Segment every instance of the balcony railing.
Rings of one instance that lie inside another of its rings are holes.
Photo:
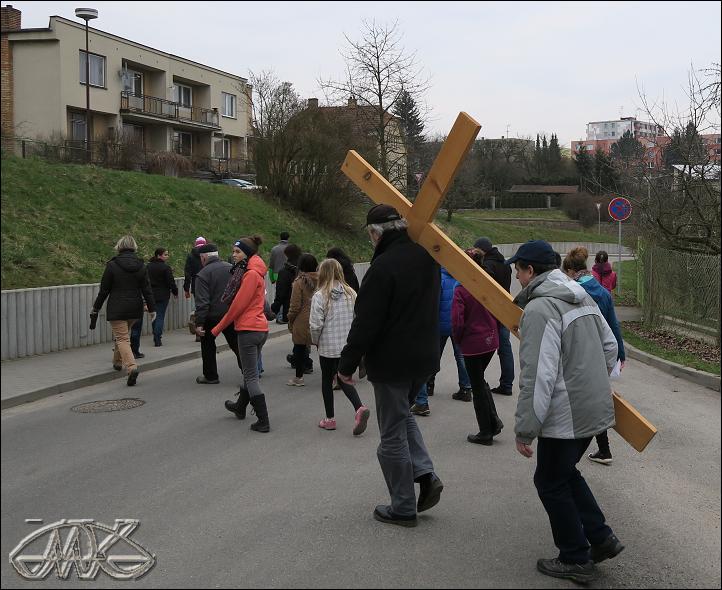
[[[219,115],[217,109],[210,109],[194,106],[185,106],[176,102],[148,95],[137,94],[124,90],[121,94],[121,110],[159,117],[182,122],[185,121],[213,127],[219,127]]]

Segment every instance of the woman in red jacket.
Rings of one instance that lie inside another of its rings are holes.
[[[467,440],[472,443],[489,446],[493,444],[493,437],[501,432],[503,425],[497,414],[490,388],[484,377],[484,372],[499,346],[498,322],[485,307],[475,299],[463,285],[458,285],[454,292],[452,307],[452,338],[461,350],[472,388],[473,404],[479,429],[479,433],[467,435]],[[471,249],[466,253],[481,266],[481,256]]]
[[[607,252],[602,250],[596,253],[595,264],[593,265],[592,274],[597,281],[608,291],[612,293],[617,285],[617,274],[612,270],[612,266],[608,261],[608,256]]]
[[[237,403],[226,401],[226,408],[234,412],[239,419],[245,418],[246,407],[249,402],[253,407],[258,418],[257,422],[251,425],[251,429],[258,432],[269,432],[270,428],[265,396],[260,388],[258,372],[258,360],[268,335],[268,321],[264,313],[266,265],[257,253],[262,240],[258,235],[239,239],[234,243],[233,254],[234,260],[245,268],[229,309],[221,320],[211,331],[216,338],[232,322],[237,333],[239,353],[241,360],[244,381]]]

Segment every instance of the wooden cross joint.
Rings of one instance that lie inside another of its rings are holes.
[[[503,324],[517,336],[522,310],[514,304],[511,296],[433,223],[439,208],[480,128],[479,124],[467,114],[462,112],[458,117],[447,139],[444,143],[413,204],[392,185],[355,151],[349,151],[342,167],[343,173],[375,202],[391,205],[408,221],[410,237],[425,248],[436,261],[447,269],[451,275],[455,278]]]

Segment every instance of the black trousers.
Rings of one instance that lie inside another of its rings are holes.
[[[204,323],[205,334],[201,339],[201,346],[203,370],[204,377],[209,380],[216,380],[219,378],[217,368],[217,352],[216,339],[211,332],[211,329],[217,325],[221,318],[207,318]],[[237,336],[233,324],[231,324],[224,329],[222,333],[236,357],[239,369],[241,367]]]
[[[322,392],[326,415],[327,418],[334,418],[334,404],[333,379],[337,372],[340,359],[319,356],[319,360],[322,373]],[[352,404],[356,412],[362,405],[359,396],[355,387],[339,380],[338,383],[341,389]]]
[[[559,559],[566,563],[585,563],[589,561],[589,544],[600,544],[612,534],[610,527],[606,525],[605,518],[585,480],[576,467],[591,442],[591,438],[563,440],[539,437],[537,444],[537,465],[534,477],[534,482],[543,505],[548,515],[555,544],[559,550]]]
[[[476,356],[464,356],[464,361],[472,388],[473,404],[479,429],[479,434],[483,436],[492,436],[496,427],[498,418],[496,408],[491,392],[484,375],[485,371],[496,351],[493,351],[488,353]]]

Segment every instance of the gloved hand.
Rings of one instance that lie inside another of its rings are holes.
[[[156,317],[156,312],[150,312],[149,314],[149,318],[151,322],[155,321]]]

